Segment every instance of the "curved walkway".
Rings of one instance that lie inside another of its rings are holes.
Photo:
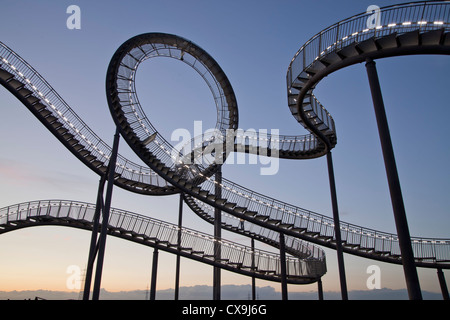
[[[183,192],[191,208],[202,217],[212,216],[213,207],[234,217],[247,220],[249,226],[259,226],[261,230],[270,230],[330,248],[336,248],[333,220],[329,217],[263,195],[225,179],[216,180],[214,174],[221,164],[216,162],[199,165],[183,162],[175,162],[172,146],[155,130],[140,106],[134,83],[134,73],[143,60],[162,56],[178,59],[196,67],[211,89],[220,113],[218,132],[237,128],[237,106],[231,86],[217,63],[202,49],[186,39],[171,35],[151,33],[138,36],[126,41],[112,58],[107,76],[107,96],[112,116],[122,136],[149,168],[135,164],[120,155],[115,167],[115,184],[125,189],[142,194],[162,195]],[[449,20],[449,4],[444,2],[424,2],[382,8],[380,25],[371,29],[365,27],[369,14],[361,14],[338,23],[317,34],[300,49],[289,66],[287,77],[289,106],[294,117],[310,131],[311,135],[268,137],[267,155],[296,159],[308,159],[325,155],[337,142],[335,125],[330,113],[319,103],[313,92],[314,87],[326,75],[352,64],[363,62],[368,58],[379,58],[410,54],[450,54]],[[31,66],[5,45],[0,42],[0,83],[19,99],[70,151],[97,174],[104,175],[107,171],[111,150],[75,113],[42,77]],[[345,252],[381,261],[401,264],[397,235],[341,222],[341,233]],[[413,238],[412,243],[416,265],[424,267],[450,268],[450,239]],[[244,139],[244,152],[261,152],[261,147],[256,148]],[[226,149],[224,157],[232,150]]]
[[[221,259],[216,261],[214,252],[216,240],[210,235],[194,230],[186,228],[179,229],[178,226],[159,220],[127,211],[112,208],[108,225],[108,234],[117,237],[159,249],[207,264],[216,266],[233,272],[266,280],[280,282],[280,256],[273,253],[244,246],[240,244],[222,239],[220,242],[221,246]],[[6,207],[0,209],[0,234],[27,227],[50,225],[64,226],[89,230],[93,228],[95,209],[95,204],[65,200],[43,200],[17,204]],[[287,273],[287,282],[294,284],[306,284],[314,282],[326,272],[325,259],[324,255],[319,259],[308,259],[311,255],[307,247],[301,247],[296,250],[289,251],[299,257],[286,257]]]

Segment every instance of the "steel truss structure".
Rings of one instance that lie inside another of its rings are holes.
[[[317,245],[337,249],[342,298],[347,299],[343,252],[366,258],[403,265],[410,299],[421,299],[415,267],[437,268],[442,279],[442,269],[450,269],[450,239],[418,238],[409,235],[399,183],[374,60],[394,56],[417,54],[450,54],[450,2],[431,1],[397,5],[381,8],[378,24],[372,28],[366,27],[370,13],[360,14],[339,22],[320,32],[305,43],[292,59],[287,72],[288,105],[294,118],[311,133],[299,136],[269,136],[240,137],[238,133],[238,108],[233,89],[224,72],[213,58],[196,44],[179,36],[161,33],[147,33],[131,38],[118,48],[111,60],[106,77],[107,100],[116,128],[113,148],[101,140],[76,114],[39,73],[10,48],[0,42],[0,83],[21,101],[64,146],[100,177],[98,202],[94,205],[78,202],[48,200],[15,205],[0,209],[0,233],[35,225],[62,225],[93,230],[88,266],[97,258],[94,298],[98,298],[106,233],[154,247],[156,257],[159,249],[245,275],[282,283],[283,299],[287,299],[287,283],[319,283],[326,271],[325,254]],[[338,142],[333,118],[313,93],[315,86],[327,75],[345,67],[362,62],[366,64],[383,150],[397,230],[396,235],[340,221],[337,201],[331,152]],[[139,65],[147,59],[172,58],[187,64],[199,73],[211,90],[217,112],[216,131],[203,140],[192,139],[189,154],[182,154],[159,134],[142,108],[136,92],[135,77]],[[263,195],[222,177],[221,164],[232,151],[267,155],[290,159],[311,159],[327,155],[333,213],[332,218]],[[216,224],[214,236],[170,224],[110,207],[113,185],[144,195],[164,195],[180,193],[180,199],[204,220]],[[278,255],[223,240],[220,235],[221,228],[245,235],[281,249]],[[147,166],[137,165],[119,154],[119,141],[121,136]],[[205,160],[204,155],[212,150],[220,150],[212,160]],[[230,141],[226,132],[235,132]],[[266,141],[264,146],[257,144],[262,138]],[[220,274],[215,285],[220,285]]]

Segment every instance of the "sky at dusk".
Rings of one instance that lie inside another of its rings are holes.
[[[239,111],[239,129],[278,129],[280,134],[295,135],[307,133],[291,115],[287,105],[286,74],[289,63],[299,48],[316,33],[338,21],[365,11],[369,5],[375,4],[381,7],[395,3],[391,1],[298,1],[285,0],[207,1],[36,1],[2,1],[0,8],[0,40],[17,53],[39,72],[90,128],[111,145],[115,128],[106,102],[105,85],[106,70],[113,54],[123,42],[136,35],[149,32],[171,33],[189,39],[207,51],[220,65],[228,77],[236,94]],[[387,58],[376,61],[395,152],[411,236],[447,238],[450,224],[450,170],[450,150],[444,134],[448,125],[450,93],[448,89],[450,65],[449,57],[432,55]],[[333,152],[340,220],[380,231],[395,233],[395,226],[377,128],[364,63],[333,73],[320,82],[315,91],[317,98],[332,115],[336,123],[338,142]],[[0,91],[0,207],[38,199],[66,199],[95,203],[99,177],[74,157],[13,95],[1,86]],[[67,291],[68,266],[85,267],[89,248],[90,232],[70,228],[45,226],[24,229],[0,235],[0,291],[45,289]],[[137,89],[141,104],[153,125],[167,138],[177,128],[194,129],[194,121],[202,120],[204,129],[215,127],[216,115],[213,99],[202,79],[184,64],[156,59],[140,67],[137,77]],[[278,174],[262,177],[259,164],[232,164],[223,166],[223,176],[250,189],[312,211],[332,217],[326,158],[312,160],[280,160]],[[102,287],[110,291],[145,289],[149,285],[153,249],[108,236],[102,282]],[[114,187],[112,206],[177,224],[178,195],[157,197],[139,195]],[[402,267],[344,254],[348,290],[366,290],[367,269],[371,264],[381,267],[381,287],[400,290],[406,287]],[[182,258],[180,286],[212,285],[213,267]],[[163,290],[175,287],[175,255],[159,251],[158,289]],[[323,277],[324,291],[339,291],[336,252],[326,248],[328,273]],[[183,222],[186,227],[213,234],[213,227],[197,216],[185,205]],[[422,290],[440,292],[435,269],[418,269]],[[68,30],[66,8],[74,3],[81,8],[81,29]],[[252,279],[222,270],[222,284],[250,284]],[[223,231],[224,238],[250,246],[250,238]],[[136,162],[141,163],[122,139],[119,153]],[[317,284],[303,286],[289,285],[289,291],[316,291]],[[257,286],[271,286],[280,291],[279,283],[257,280]],[[450,272],[444,271],[448,284]],[[276,250],[259,244],[263,249]]]

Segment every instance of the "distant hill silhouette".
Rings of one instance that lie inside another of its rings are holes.
[[[33,300],[36,298],[52,300],[77,300],[81,297],[79,292],[72,292],[41,290],[33,291],[0,291],[0,300],[22,300],[29,299]],[[386,288],[376,290],[357,290],[349,291],[349,300],[408,300],[408,295],[406,290],[394,290]],[[188,287],[180,287],[180,300],[212,300],[212,286],[199,285]],[[222,300],[251,300],[251,285],[223,285],[221,292]],[[100,295],[100,299],[105,300],[145,300],[148,295],[146,290],[140,290],[112,292],[102,289]],[[281,300],[281,294],[272,287],[267,286],[265,287],[257,287],[256,291],[258,300]],[[289,300],[317,300],[318,296],[317,292],[288,292]],[[156,297],[157,300],[173,300],[174,294],[174,289],[157,290]],[[442,295],[439,293],[422,291],[423,298],[426,300],[442,300]],[[340,292],[334,292],[326,291],[324,294],[324,300],[341,300]]]

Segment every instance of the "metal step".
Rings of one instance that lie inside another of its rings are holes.
[[[32,95],[26,98],[28,102],[32,105],[34,105],[37,101],[41,100],[33,95]]]
[[[221,199],[217,199],[216,198],[215,203],[219,205],[224,205],[227,201],[227,199],[219,198]]]
[[[242,263],[233,262],[229,262],[231,263],[227,263],[229,264],[227,265],[236,266],[234,267],[240,269],[242,267]]]
[[[450,32],[446,32],[444,36],[443,37],[444,39],[443,44],[446,46],[450,46]]]
[[[419,44],[419,32],[420,31],[416,30],[414,31],[399,35],[398,37],[398,41],[399,41],[401,47],[410,46],[418,46]]]
[[[329,241],[333,239],[333,237],[331,236],[322,236],[320,235],[316,238],[324,241]]]
[[[266,274],[276,274],[276,271],[274,270],[258,270],[260,269],[256,270],[256,272]]]
[[[372,38],[365,40],[359,43],[358,44],[357,46],[359,50],[365,53],[374,52],[378,50],[378,48],[375,41],[373,37]]]
[[[295,232],[302,233],[307,229],[305,228],[293,227],[291,230]]]
[[[276,225],[280,224],[281,222],[281,220],[275,219],[268,219],[266,222],[269,224]]]
[[[207,199],[213,201],[215,201],[216,197],[214,194],[211,194],[207,196]]]
[[[33,107],[36,111],[41,112],[44,110],[46,110],[46,106],[40,103],[36,103],[32,105],[34,106]]]
[[[23,87],[24,85],[23,83],[15,79],[12,79],[8,81],[8,83],[13,89],[18,90],[18,89]]]
[[[228,202],[227,202],[224,206],[227,208],[231,209],[235,207],[237,205],[236,203]]]
[[[437,29],[439,30],[435,30],[427,32],[426,32],[420,35],[422,45],[440,45],[440,44],[443,34],[444,29]]]
[[[204,190],[203,190],[199,192],[199,195],[203,197],[207,197],[209,194],[209,192]]]
[[[238,213],[242,213],[247,209],[244,207],[235,207],[233,210]]]
[[[337,51],[338,55],[343,56],[347,58],[358,56],[360,53],[357,48],[358,43],[355,42],[346,46],[340,50]]]
[[[324,69],[328,66],[326,65],[319,60],[316,61],[305,71],[309,74],[315,74]]]
[[[246,211],[244,214],[247,216],[255,217],[253,216],[257,215],[257,212],[255,211]]]
[[[340,55],[333,51],[321,58],[321,62],[322,61],[328,64],[328,65],[342,61],[343,59]]]
[[[0,69],[0,78],[3,80],[7,81],[13,78],[14,76],[14,75],[3,69]]]
[[[51,113],[51,111],[47,110],[49,109],[44,108],[39,111],[39,112],[41,116],[46,117],[50,115]]]
[[[382,49],[388,49],[395,48],[398,46],[397,41],[397,35],[398,34],[394,33],[387,36],[380,38],[376,40],[377,46],[381,48]]]
[[[304,234],[305,235],[312,237],[315,237],[320,234],[319,232],[307,231],[305,231]]]
[[[265,215],[261,215],[259,214],[253,217],[256,219],[262,221],[266,221],[270,216]]]
[[[22,97],[26,98],[32,94],[33,92],[27,89],[27,88],[23,88],[18,91],[18,92]]]

